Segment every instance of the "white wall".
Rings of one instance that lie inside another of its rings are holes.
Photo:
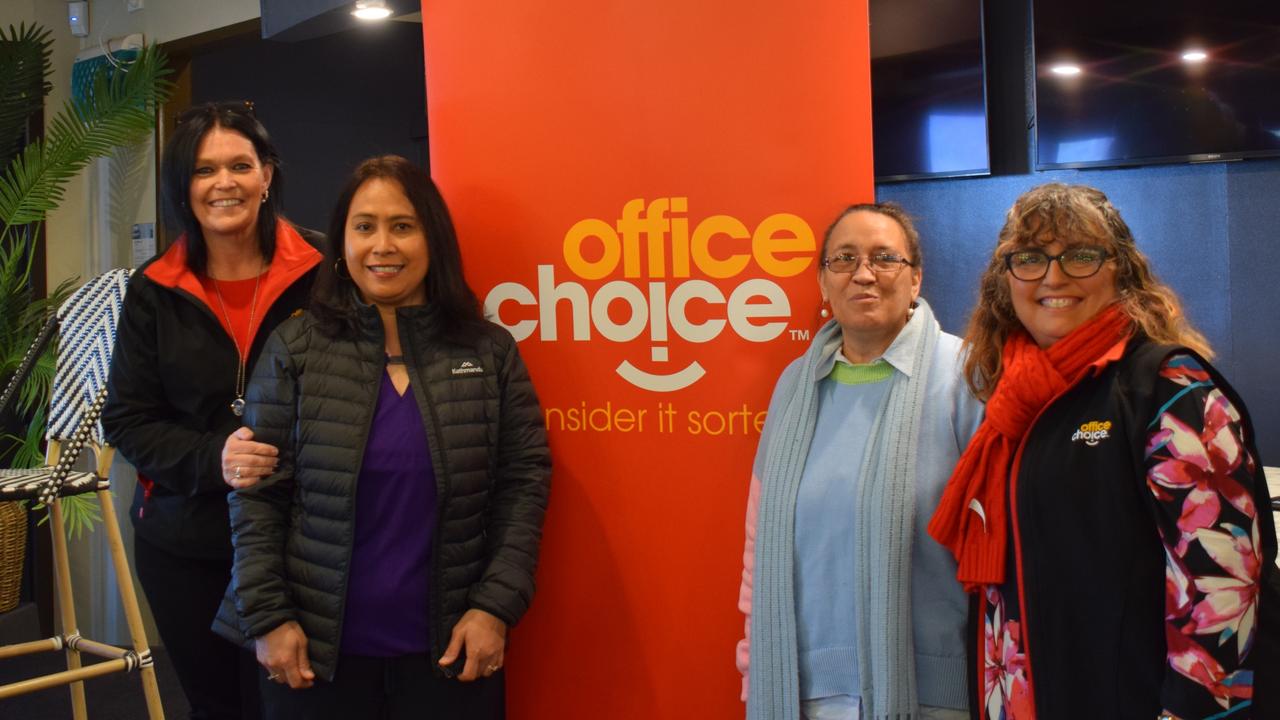
[[[82,275],[83,244],[81,239],[86,222],[76,220],[86,216],[86,191],[83,177],[78,177],[67,186],[62,207],[48,218],[47,277],[51,287],[66,278]],[[20,4],[25,6],[26,15],[15,19],[10,22],[34,22],[51,31],[53,42],[52,67],[52,91],[46,99],[45,111],[47,119],[52,117],[70,96],[71,70],[75,54],[81,49],[80,39],[71,35],[67,20],[67,3],[60,0],[34,0]]]
[[[144,9],[133,13],[126,12],[126,0],[91,0],[92,21],[106,28],[112,37],[133,32],[144,32],[149,40],[166,42],[260,17],[260,0],[144,0]]]
[[[10,24],[17,26],[20,22],[27,21],[34,15],[34,0],[0,0],[0,26],[6,30]]]

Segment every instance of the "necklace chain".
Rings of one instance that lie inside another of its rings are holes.
[[[224,303],[218,280],[210,278],[214,286],[216,297],[237,353],[238,364],[235,387],[235,398],[230,405],[232,412],[238,417],[243,414],[245,404],[244,399],[246,380],[247,347],[242,350]],[[256,312],[259,284],[263,273],[260,265],[259,272],[255,278],[255,284],[250,308],[249,321],[246,329],[247,343],[251,344],[252,338],[248,337],[252,331]]]

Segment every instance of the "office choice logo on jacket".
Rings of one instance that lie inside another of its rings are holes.
[[[1112,427],[1112,421],[1090,421],[1081,425],[1075,432],[1071,438],[1072,442],[1082,442],[1091,447],[1097,446],[1102,440],[1106,440],[1110,438],[1109,432]]]

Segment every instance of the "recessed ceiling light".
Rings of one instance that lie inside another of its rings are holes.
[[[392,11],[388,8],[383,0],[359,0],[351,14],[362,20],[382,20],[392,16]]]
[[[1081,73],[1081,69],[1078,65],[1062,63],[1051,66],[1050,70],[1052,73],[1063,76],[1073,76]]]
[[[1203,62],[1208,58],[1207,53],[1201,50],[1187,50],[1181,56],[1182,60],[1186,62],[1193,63]]]

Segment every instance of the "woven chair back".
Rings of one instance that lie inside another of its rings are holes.
[[[124,297],[132,269],[113,269],[90,280],[72,294],[58,310],[60,330],[46,436],[48,440],[67,440],[98,395],[106,386]],[[98,445],[104,445],[103,431],[99,421],[94,425],[89,440]]]

